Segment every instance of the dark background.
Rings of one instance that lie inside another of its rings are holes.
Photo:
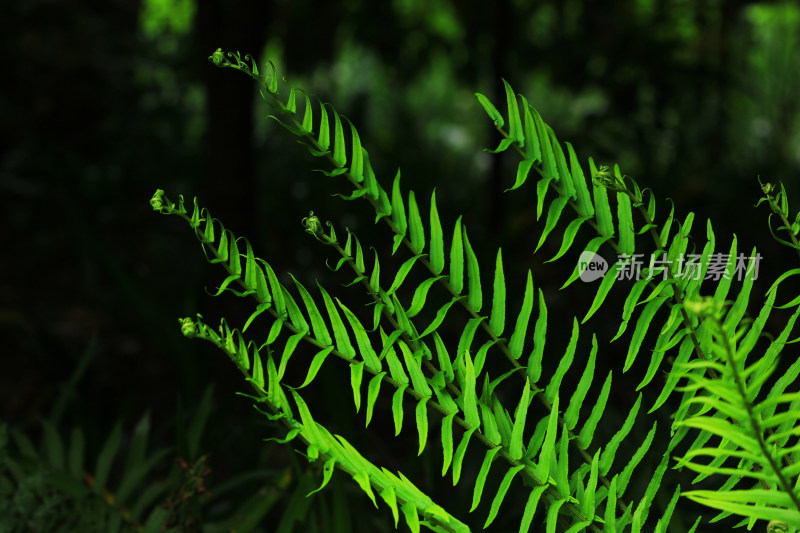
[[[542,224],[536,222],[534,187],[503,195],[514,179],[516,157],[485,154],[499,139],[472,93],[483,92],[504,112],[503,77],[537,109],[562,141],[573,143],[583,164],[590,155],[600,164],[619,164],[623,172],[654,191],[663,218],[671,197],[681,218],[694,210],[696,238],[704,239],[706,218],[712,219],[721,251],[736,233],[742,253],[757,245],[764,258],[755,295],[798,259],[769,237],[766,207],[754,208],[760,194],[756,178],[784,182],[795,211],[800,165],[800,10],[795,3],[653,0],[499,2],[397,1],[157,2],[88,1],[79,3],[31,0],[2,3],[3,83],[0,98],[0,193],[4,230],[0,284],[0,418],[36,436],[41,417],[52,417],[63,430],[80,425],[95,450],[117,420],[129,427],[146,411],[152,412],[157,442],[172,444],[178,398],[190,408],[213,382],[215,406],[201,448],[210,453],[217,483],[253,464],[287,461],[264,452],[261,438],[275,434],[234,391],[246,390],[233,366],[211,347],[182,338],[176,318],[200,312],[213,324],[223,315],[239,325],[252,309],[230,297],[213,300],[202,291],[220,284],[223,272],[206,264],[199,245],[183,223],[154,214],[147,201],[158,187],[171,198],[195,196],[238,235],[245,235],[283,277],[290,271],[307,285],[344,283],[323,266],[331,256],[304,233],[299,220],[313,210],[323,219],[357,231],[366,247],[387,239],[372,227],[369,206],[338,201],[329,195],[350,192],[344,183],[311,170],[321,165],[270,119],[253,83],[238,72],[216,69],[206,58],[218,47],[272,60],[289,81],[329,102],[356,124],[380,180],[388,190],[397,168],[425,206],[435,185],[439,210],[446,229],[462,212],[488,281],[497,245],[502,243],[509,289],[522,293],[526,268],[546,294],[552,319],[548,345],[564,350],[573,313],[581,318],[593,296],[590,290],[557,291],[571,266],[542,264],[557,248],[531,260]],[[407,455],[386,430],[366,444],[379,464],[401,468]],[[349,388],[343,389],[341,402],[328,409],[333,427],[358,433],[364,419],[353,421]],[[616,307],[585,325],[604,347],[619,325]],[[603,367],[619,369],[626,347],[618,342],[601,353]],[[624,414],[636,396],[612,398],[613,408]]]

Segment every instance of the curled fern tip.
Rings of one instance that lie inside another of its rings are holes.
[[[181,324],[181,331],[184,336],[191,338],[197,334],[197,330],[195,324],[191,318],[188,317],[179,319],[179,323]]]
[[[219,66],[225,61],[225,55],[221,48],[217,48],[217,50],[208,58],[214,65]]]

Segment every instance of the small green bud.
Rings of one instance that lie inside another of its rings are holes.
[[[766,194],[770,194],[772,191],[774,187],[771,183],[766,183],[761,186],[761,188],[763,193]]]
[[[209,57],[209,61],[213,62],[215,66],[220,66],[225,60],[225,55],[221,48],[217,48],[217,50]]]
[[[193,337],[197,334],[197,330],[195,325],[191,318],[190,317],[179,319],[179,323],[181,324],[181,331],[184,336],[189,337]]]
[[[157,211],[161,211],[164,207],[163,202],[164,191],[160,189],[157,189],[150,201],[151,207],[152,205],[153,210]]]
[[[622,180],[616,177],[613,173],[609,172],[609,167],[605,166],[601,166],[593,177],[593,181],[598,185],[617,192],[623,192],[627,190],[627,188]]]
[[[701,317],[713,316],[719,319],[723,315],[725,303],[716,301],[711,297],[706,296],[702,297],[698,296],[684,300],[683,305],[684,309],[691,314]]]
[[[309,216],[302,219],[301,223],[305,229],[306,232],[313,235],[316,235],[322,232],[322,224],[319,218],[315,216],[313,211],[310,211]]]
[[[787,533],[789,530],[788,524],[782,521],[778,520],[773,520],[768,523],[767,528],[767,533]]]

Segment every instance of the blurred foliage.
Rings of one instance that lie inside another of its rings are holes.
[[[259,253],[306,283],[327,277],[298,221],[310,211],[360,232],[367,243],[374,228],[357,227],[356,207],[327,201],[337,190],[319,174],[307,175],[309,186],[291,186],[285,169],[305,168],[303,148],[278,134],[249,82],[213,69],[205,59],[214,48],[249,50],[276,61],[280,71],[331,102],[358,126],[379,175],[393,175],[400,166],[406,186],[426,191],[431,177],[453,203],[439,206],[443,218],[466,211],[479,256],[481,237],[491,233],[520,247],[503,252],[506,264],[529,259],[539,230],[530,197],[504,197],[501,176],[513,175],[502,160],[478,152],[498,142],[471,93],[479,91],[497,101],[504,78],[525,95],[560,135],[600,163],[618,162],[623,171],[688,211],[713,218],[723,238],[731,221],[754,207],[754,176],[783,183],[796,194],[800,164],[800,127],[796,96],[800,87],[800,7],[794,2],[656,0],[430,1],[419,0],[319,2],[296,0],[251,3],[240,0],[52,3],[44,0],[12,0],[0,6],[0,40],[8,58],[0,101],[0,184],[3,219],[11,229],[3,243],[4,275],[0,280],[0,416],[26,432],[40,432],[35,420],[49,413],[94,336],[95,352],[60,422],[85,428],[87,444],[99,449],[111,425],[150,408],[162,446],[170,443],[163,428],[173,427],[175,396],[195,404],[213,375],[224,416],[211,430],[216,473],[231,477],[264,452],[255,436],[268,433],[230,393],[240,387],[229,367],[206,348],[182,341],[175,319],[204,305],[193,287],[212,284],[193,242],[178,228],[166,228],[150,216],[145,201],[157,186],[194,192],[237,233],[250,236]],[[754,210],[755,222],[738,238],[743,249],[764,240],[766,220]],[[779,246],[763,243],[763,278],[787,257]],[[380,441],[389,463],[402,460],[405,451]],[[235,305],[218,302],[220,314],[237,319]],[[332,414],[345,428],[353,422],[332,406]],[[549,294],[553,307],[576,305]]]

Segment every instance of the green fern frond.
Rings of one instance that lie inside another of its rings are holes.
[[[763,357],[749,363],[745,360],[750,347],[739,349],[748,333],[747,326],[726,320],[726,316],[735,315],[734,309],[724,310],[712,298],[686,302],[686,309],[711,324],[716,361],[695,361],[682,365],[690,382],[686,389],[703,389],[708,395],[695,395],[687,403],[698,406],[707,414],[692,416],[675,424],[679,427],[696,428],[720,438],[720,444],[714,447],[693,445],[680,460],[677,467],[685,466],[701,474],[700,479],[709,475],[720,475],[729,479],[719,491],[696,490],[683,493],[689,498],[716,509],[752,520],[777,520],[795,529],[800,527],[800,494],[797,489],[799,471],[796,461],[797,436],[796,429],[800,413],[797,409],[800,392],[786,393],[785,389],[797,375],[798,365],[794,364],[761,400],[757,401],[761,389],[775,370],[776,356],[800,313],[800,309],[794,313],[783,332]],[[715,379],[710,379],[696,369],[713,369],[719,376]],[[755,480],[756,485],[734,490],[735,486],[748,479]],[[710,458],[709,462],[700,461],[705,457]]]

